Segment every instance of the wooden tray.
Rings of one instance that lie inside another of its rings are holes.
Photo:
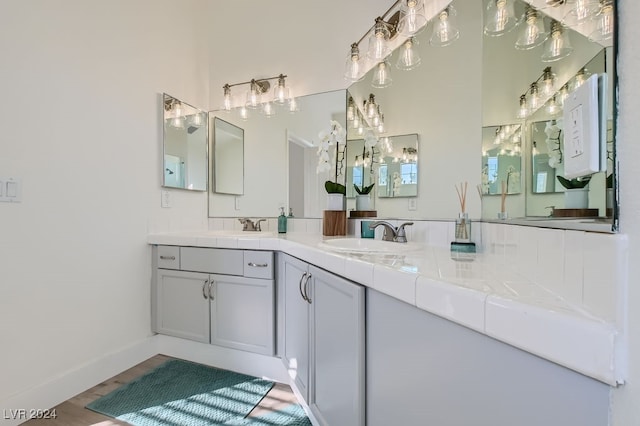
[[[352,218],[366,218],[377,217],[377,211],[373,210],[351,210],[350,213],[349,217]]]
[[[588,208],[584,209],[559,209],[557,208],[553,210],[552,217],[598,217],[599,209],[592,209]]]

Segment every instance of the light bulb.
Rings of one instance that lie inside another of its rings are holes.
[[[545,44],[544,52],[541,58],[543,62],[553,62],[568,56],[573,50],[570,43],[567,32],[565,31],[560,22],[553,20],[551,26],[551,33]]]
[[[410,37],[403,44],[399,52],[396,64],[396,68],[403,70],[411,70],[415,68],[420,65],[421,59],[418,52],[416,48],[417,42],[416,38]]]
[[[353,121],[355,117],[355,105],[354,101],[352,97],[349,97],[347,109],[347,120],[349,121]]]
[[[392,82],[388,63],[385,61],[381,61],[383,62],[378,63],[374,71],[372,79],[372,86],[376,88],[384,88],[390,86]]]
[[[517,118],[525,118],[528,116],[528,112],[526,95],[521,95],[520,97],[519,104],[519,108],[517,114]]]
[[[484,34],[490,36],[500,36],[514,29],[518,23],[516,19],[512,0],[489,0],[487,7],[487,11],[486,15],[488,18],[484,28]]]
[[[401,15],[398,25],[398,30],[402,35],[409,36],[415,35],[421,32],[426,27],[427,21],[424,11],[424,0],[405,0],[402,5],[400,11]]]
[[[533,113],[539,108],[541,99],[540,98],[538,87],[537,83],[532,83],[530,87],[530,92],[528,100],[528,104],[527,107],[530,113]]]
[[[239,112],[240,117],[242,121],[247,121],[249,117],[249,112],[247,108],[244,105],[240,107]]]
[[[246,106],[251,109],[256,109],[260,103],[261,91],[256,81],[252,80],[250,85],[250,89],[247,93]]]
[[[600,5],[598,0],[568,0],[569,10],[562,21],[566,24],[564,25],[572,26],[579,25],[591,19],[600,9]]]
[[[589,38],[591,41],[602,42],[613,38],[614,30],[614,11],[613,0],[600,0],[601,9],[596,16],[596,29],[590,34]]]
[[[552,95],[555,91],[555,74],[552,73],[551,68],[552,67],[548,67],[544,69],[541,85],[541,91],[544,97],[548,97]]]
[[[280,105],[284,105],[289,98],[289,89],[285,85],[285,75],[280,74],[278,78],[278,82],[274,89],[274,93],[273,100],[276,103]]]
[[[230,111],[232,108],[232,99],[231,94],[230,87],[227,83],[223,86],[224,92],[223,105],[222,109],[226,111]]]
[[[546,112],[551,115],[555,115],[559,114],[562,109],[557,100],[557,97],[554,95],[549,101],[547,104],[546,108]]]
[[[357,43],[353,43],[351,46],[350,52],[346,60],[344,78],[349,81],[354,82],[361,80],[364,76],[363,62],[361,58],[359,48]]]
[[[433,31],[429,41],[432,46],[444,47],[449,45],[459,38],[460,34],[458,29],[452,21],[456,14],[452,6],[448,6],[447,8],[440,12],[436,21],[434,24]]]
[[[376,18],[376,23],[374,27],[374,30],[369,39],[369,46],[367,56],[371,59],[377,61],[384,59],[390,52],[387,42],[389,35],[389,31],[381,18]]]
[[[548,35],[544,29],[544,23],[543,19],[534,8],[529,6],[526,11],[523,17],[524,25],[515,44],[516,49],[523,50],[528,50],[536,47],[543,43],[547,39]]]

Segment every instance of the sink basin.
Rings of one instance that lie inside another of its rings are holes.
[[[420,249],[420,244],[414,243],[400,243],[373,239],[353,238],[340,238],[336,239],[326,240],[318,244],[321,248],[339,252],[364,253],[397,253]]]

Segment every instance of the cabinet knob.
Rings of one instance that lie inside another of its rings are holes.
[[[176,257],[174,256],[165,256],[161,255],[160,258],[162,260],[172,260],[172,261],[176,259]]]

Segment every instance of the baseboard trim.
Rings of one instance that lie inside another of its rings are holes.
[[[21,418],[12,419],[12,413],[8,410],[18,410],[25,409],[27,414],[32,409],[45,409],[53,407],[145,360],[158,354],[156,336],[151,336],[116,351],[112,352],[53,377],[39,385],[3,400],[0,404],[5,410],[0,417],[0,424],[10,426],[17,425],[29,419]]]

